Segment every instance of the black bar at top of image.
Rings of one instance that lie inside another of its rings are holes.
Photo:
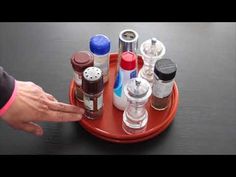
[[[228,22],[236,21],[235,14],[234,5],[226,1],[220,2],[215,1],[211,3],[206,1],[189,1],[185,2],[177,1],[140,1],[108,1],[102,4],[101,1],[85,1],[75,4],[70,4],[66,2],[54,4],[39,4],[22,4],[22,3],[7,7],[1,6],[0,15],[0,21],[5,22],[76,22],[147,22],[221,22],[225,21]]]

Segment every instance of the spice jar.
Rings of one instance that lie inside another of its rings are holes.
[[[123,114],[123,129],[124,129],[126,133],[131,134],[143,132],[145,130],[148,119],[148,113],[145,107],[145,105],[147,102],[149,97],[150,97],[152,90],[150,85],[145,79],[139,78],[132,78],[125,86],[124,91],[128,101],[128,104]]]
[[[83,97],[85,109],[85,115],[87,118],[94,119],[101,116],[103,112],[103,90],[104,88],[103,77],[101,69],[100,69],[96,67],[88,67],[88,68],[84,70],[83,75],[82,81]]]
[[[154,66],[157,60],[162,58],[165,54],[166,49],[162,42],[158,41],[156,38],[152,38],[145,41],[141,44],[140,51],[143,57],[144,63],[144,64],[140,71],[139,72],[139,76],[145,79],[152,85],[153,81]]]
[[[109,60],[110,44],[110,40],[107,36],[100,34],[93,36],[90,40],[90,51],[93,53],[94,57],[94,66],[99,68],[102,70],[104,83],[106,83],[109,79]]]
[[[82,102],[83,100],[82,80],[83,71],[88,67],[93,66],[94,60],[93,56],[90,52],[86,51],[79,51],[81,52],[76,52],[71,58],[71,62],[74,72],[74,80],[76,84],[75,95],[76,99]]]
[[[175,63],[170,59],[161,59],[157,61],[154,68],[154,77],[152,95],[152,100],[151,104],[154,109],[159,110],[165,110],[168,106],[170,104],[170,100],[173,86],[174,82],[175,74],[176,76],[177,67]]]

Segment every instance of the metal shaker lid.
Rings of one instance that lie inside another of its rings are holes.
[[[102,91],[104,87],[103,82],[103,77],[101,69],[96,67],[89,67],[84,70],[82,80],[82,88],[85,93],[90,94],[94,94],[98,93]]]
[[[128,98],[134,99],[138,99],[140,101],[144,101],[142,100],[148,99],[148,98],[151,94],[151,87],[149,83],[144,79],[137,77],[139,78],[132,78],[127,84],[125,88],[125,93]]]
[[[138,40],[139,36],[137,32],[131,29],[126,29],[122,31],[121,31],[119,35],[119,48],[120,52],[130,51],[135,52],[137,50],[138,46]]]

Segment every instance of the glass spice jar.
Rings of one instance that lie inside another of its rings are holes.
[[[83,97],[85,109],[85,116],[90,119],[94,119],[98,117],[102,116],[103,110],[103,92],[104,88],[103,77],[101,69],[100,69],[96,67],[88,67],[88,68],[84,70],[82,80]]]
[[[83,71],[88,67],[93,66],[94,62],[94,60],[93,56],[90,52],[86,51],[79,51],[81,52],[77,52],[72,55],[71,60],[72,67],[74,71],[74,80],[76,84],[75,91],[75,95],[76,99],[82,102],[83,102],[83,96],[82,83],[82,79]]]
[[[159,110],[164,110],[169,106],[171,98],[172,90],[177,69],[177,65],[170,59],[160,59],[155,63],[154,72],[154,76],[152,92],[152,98],[151,105],[154,109]]]

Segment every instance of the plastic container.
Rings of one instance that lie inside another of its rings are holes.
[[[99,68],[102,70],[104,83],[108,82],[109,78],[109,61],[110,43],[110,39],[106,36],[102,34],[98,34],[94,36],[90,39],[90,51],[93,53],[94,57],[94,66]]]
[[[137,77],[136,62],[137,61],[136,56],[133,52],[124,52],[121,56],[121,61],[118,73],[117,72],[116,80],[114,85],[113,94],[113,103],[116,108],[123,111],[126,107],[128,102],[127,103],[127,99],[124,93],[124,87],[127,82],[131,79]]]

